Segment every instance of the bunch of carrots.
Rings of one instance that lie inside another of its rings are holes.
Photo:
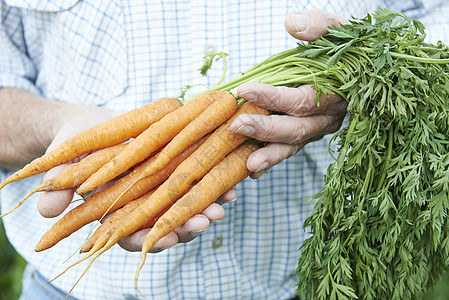
[[[89,197],[81,204],[68,212],[43,235],[36,247],[36,251],[46,250],[85,225],[104,218],[107,213],[116,212],[101,225],[82,247],[81,252],[89,252],[82,260],[94,256],[93,260],[117,243],[122,238],[140,229],[153,227],[143,243],[141,268],[145,260],[146,253],[163,237],[185,222],[194,215],[200,213],[221,195],[248,176],[246,161],[250,154],[258,148],[258,143],[230,130],[230,123],[240,114],[269,114],[266,110],[250,103],[239,104],[236,98],[227,91],[213,91],[202,95],[184,104],[176,98],[163,98],[104,123],[91,128],[69,139],[52,151],[36,159],[1,183],[0,188],[12,182],[41,173],[83,155],[88,154],[84,159],[67,167],[58,176],[43,182],[24,197],[11,211],[4,213],[2,217],[10,213],[22,204],[28,197],[37,192],[75,188],[78,194],[85,195],[117,178],[113,185]]]

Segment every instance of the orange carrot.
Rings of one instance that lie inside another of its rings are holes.
[[[177,166],[196,150],[205,139],[201,139],[195,143],[173,159],[167,166],[156,173],[140,180],[136,181],[140,176],[140,172],[146,168],[146,161],[137,167],[131,172],[117,181],[114,185],[96,194],[89,198],[82,204],[74,208],[66,214],[52,226],[50,230],[42,236],[36,247],[35,251],[42,251],[53,246],[62,239],[68,236],[85,225],[100,218],[108,212],[112,212],[123,206],[127,203],[141,196],[167,179]],[[127,188],[132,182],[135,185],[130,189]]]
[[[153,124],[127,145],[123,151],[86,180],[77,190],[78,194],[84,194],[94,189],[103,185],[112,179],[126,171],[133,166],[147,158],[153,152],[167,143],[208,106],[217,99],[228,93],[223,91],[216,91],[201,96],[165,116],[159,121]]]
[[[181,152],[190,145],[208,133],[212,131],[229,119],[236,111],[238,107],[237,100],[230,94],[225,94],[225,95],[211,104],[197,117],[191,122],[165,146],[159,154],[142,174],[142,176],[149,176],[165,166],[170,160]]]
[[[94,259],[117,243],[120,239],[134,232],[148,219],[156,217],[159,213],[172,205],[195,181],[199,180],[228,154],[245,141],[248,137],[235,133],[230,129],[230,125],[237,116],[248,113],[257,114],[269,114],[266,110],[248,102],[241,106],[233,116],[225,123],[212,133],[202,145],[197,150],[178,166],[168,179],[161,184],[152,195],[131,213],[128,218],[123,220],[120,224],[111,228],[108,233],[97,240],[93,248],[89,251],[88,255],[91,256],[95,254]]]
[[[45,191],[54,191],[72,188],[80,184],[88,177],[113,157],[123,150],[125,146],[124,144],[120,144],[114,146],[99,150],[87,156],[78,162],[70,165],[65,168],[55,177],[47,180],[40,184],[39,186],[32,190],[23,198],[9,211],[1,215],[0,216],[1,218],[9,214],[19,207],[25,200],[35,193]]]
[[[101,236],[104,232],[108,230],[118,222],[121,222],[121,219],[125,218],[136,208],[145,201],[147,197],[148,197],[153,193],[155,189],[153,189],[142,196],[128,203],[124,206],[115,211],[113,214],[102,223],[84,244],[80,250],[80,253],[88,252],[92,248],[99,236]],[[144,229],[142,228],[148,228],[154,225],[156,218],[152,219],[148,219],[145,224],[136,230]]]
[[[153,194],[156,188],[155,188],[142,196],[128,203],[124,206],[116,211],[107,219],[102,223],[100,227],[96,229],[92,236],[86,241],[80,250],[80,253],[84,253],[90,251],[98,238],[103,234],[114,226],[118,225],[124,219],[128,217],[130,213],[148,199],[147,198]],[[159,213],[155,218],[147,219],[136,231],[147,228],[151,228],[162,215],[166,212],[167,208]],[[190,189],[193,185],[186,191],[187,193]]]
[[[159,120],[168,113],[175,110],[181,106],[180,101],[175,98],[162,98],[141,108],[125,113],[116,118],[88,129],[70,138],[58,147],[42,156],[34,160],[20,170],[11,175],[0,184],[0,189],[8,184],[46,171],[58,165],[69,161],[84,154],[124,142],[138,135],[153,123]]]
[[[92,174],[118,154],[125,148],[126,144],[120,144],[102,149],[87,156],[78,162],[70,165],[63,169],[59,175],[42,183],[40,186],[40,191],[48,191],[59,190],[76,187],[87,179]]]
[[[226,191],[230,189],[246,178],[250,173],[246,166],[247,159],[259,146],[254,142],[246,142],[231,153],[213,168],[187,193],[175,203],[159,218],[146,237],[143,243],[141,261],[139,265],[135,280],[137,289],[137,279],[140,271],[145,261],[146,255],[151,248],[162,238],[186,222],[195,215],[200,213],[217,199],[221,195]]]

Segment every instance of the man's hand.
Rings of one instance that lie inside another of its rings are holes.
[[[118,113],[104,108],[90,107],[84,107],[81,113],[69,119],[62,125],[47,149],[46,152],[50,152],[69,138],[87,129],[103,122],[105,122],[119,115]],[[43,192],[38,202],[38,209],[40,214],[45,217],[50,218],[60,215],[69,205],[74,195],[75,189],[67,189],[59,191]],[[64,168],[73,163],[77,162],[87,155],[81,157],[73,159],[73,160],[55,167],[46,172],[43,177],[43,181],[56,177]]]
[[[243,115],[239,117],[232,123],[231,128],[236,132],[263,141],[269,142],[266,146],[253,153],[248,160],[247,167],[252,173],[251,178],[259,178],[266,170],[293,155],[310,142],[320,139],[326,134],[335,132],[339,129],[346,113],[346,101],[336,94],[328,97],[323,97],[319,100],[320,106],[316,105],[316,92],[309,84],[297,88],[275,87],[266,84],[254,83],[247,83],[241,85],[238,89],[239,96],[269,110],[282,113],[268,116],[250,115]],[[327,28],[333,25],[337,26],[344,21],[341,17],[319,10],[303,11],[287,15],[284,23],[287,30],[293,37],[303,40],[312,41],[327,33]]]

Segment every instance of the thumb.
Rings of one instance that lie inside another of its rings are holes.
[[[301,11],[292,13],[287,15],[284,21],[285,28],[292,36],[298,39],[306,41],[311,41],[315,40],[319,38],[327,33],[327,29],[332,26],[339,26],[342,24],[347,23],[347,20],[343,17],[339,15],[329,13],[323,10],[316,9],[312,10]]]
[[[38,210],[41,215],[46,218],[52,218],[57,216],[61,214],[68,206],[71,202],[74,194],[74,189],[65,189],[67,190],[53,191],[46,191],[42,192],[38,201]],[[44,182],[48,179],[56,177],[68,164],[62,164],[49,170],[45,173],[43,177],[42,182]]]

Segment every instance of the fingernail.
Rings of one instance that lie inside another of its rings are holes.
[[[256,172],[260,172],[266,170],[268,167],[269,166],[268,162],[263,162],[260,167],[256,170]]]
[[[190,231],[189,233],[190,237],[195,237],[199,236],[199,235],[207,230],[208,229],[202,229],[204,230],[196,231]]]
[[[250,135],[254,133],[255,131],[254,127],[250,125],[246,124],[242,124],[235,132],[235,133],[245,135]]]
[[[299,33],[303,32],[307,30],[309,26],[309,20],[307,16],[303,14],[291,14],[292,21],[297,33]]]
[[[230,203],[235,202],[237,199],[237,197],[236,197],[232,199],[226,202]]]
[[[255,101],[257,97],[256,94],[253,93],[248,91],[243,91],[245,92],[239,93],[239,95],[240,97],[246,100],[251,102]]]
[[[219,204],[219,205],[223,205],[223,204],[235,202],[237,200],[237,196],[236,198],[234,198],[230,200],[219,200],[215,202]],[[211,223],[213,223],[212,220]]]

